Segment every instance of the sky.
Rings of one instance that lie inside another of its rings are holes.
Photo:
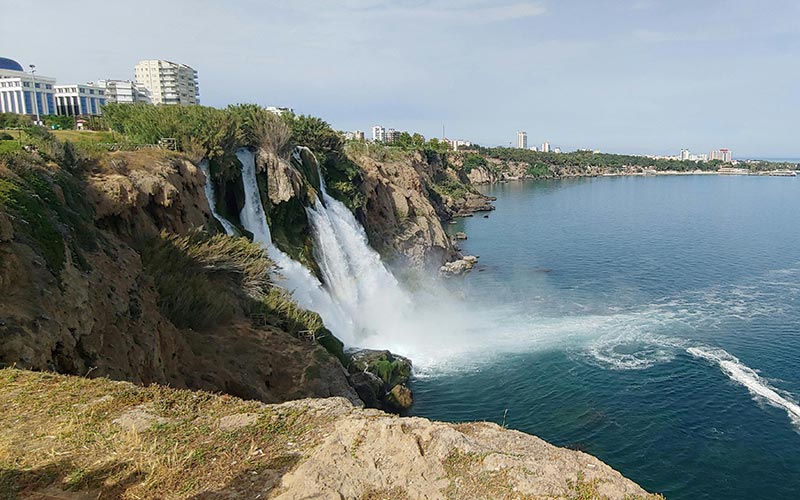
[[[738,157],[800,157],[798,114],[800,107],[800,3],[796,0],[485,0],[157,0],[84,0],[79,3],[49,0],[0,0],[0,56],[12,58],[66,84],[106,78],[133,79],[133,67],[139,59],[166,59],[190,65],[198,71],[202,104],[219,107],[242,102],[291,107],[298,113],[320,116],[341,130],[370,130],[374,124],[422,133],[427,137],[441,136],[444,125],[447,136],[492,145],[515,143],[517,130],[528,131],[529,146],[547,141],[566,150],[581,148],[640,154],[677,154],[683,147],[699,153],[727,146]]]

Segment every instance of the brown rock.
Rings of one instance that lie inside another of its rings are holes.
[[[4,242],[11,241],[14,236],[14,232],[12,224],[9,219],[7,214],[0,212],[0,242]]]
[[[405,410],[410,408],[413,404],[413,399],[411,390],[404,385],[398,384],[390,391],[388,398],[391,403],[400,410]]]

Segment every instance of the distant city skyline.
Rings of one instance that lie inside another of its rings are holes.
[[[796,144],[794,111],[800,107],[798,51],[800,47],[800,3],[794,1],[714,0],[621,0],[610,2],[567,0],[419,0],[410,6],[384,0],[346,0],[333,4],[319,0],[214,3],[142,0],[136,7],[86,0],[78,10],[55,0],[8,0],[3,8],[19,19],[37,19],[36,23],[8,23],[0,33],[3,56],[37,66],[38,72],[71,82],[134,78],[132,67],[139,60],[153,58],[181,61],[202,74],[202,104],[217,106],[245,102],[292,107],[299,113],[317,115],[341,130],[367,130],[376,122],[392,123],[397,130],[417,131],[428,137],[439,137],[442,123],[446,123],[448,135],[467,138],[484,145],[507,145],[517,130],[527,130],[529,137],[556,139],[564,151],[580,148],[638,154],[674,154],[682,148],[698,151],[727,146],[739,156],[800,156],[800,144]],[[70,31],[70,47],[54,49],[54,34],[66,26],[88,25],[93,29]]]

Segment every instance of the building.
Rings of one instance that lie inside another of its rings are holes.
[[[135,80],[137,84],[141,84],[150,91],[153,104],[176,105],[194,105],[199,104],[199,95],[198,74],[194,69],[186,65],[164,60],[141,60],[135,67]]]
[[[714,160],[719,160],[725,162],[732,162],[732,154],[730,150],[722,148],[718,150],[714,150],[710,152],[708,158],[713,161]]]
[[[144,85],[128,80],[98,80],[97,85],[104,88],[106,101],[110,103],[123,103],[127,104],[140,103],[152,103],[149,90]]]
[[[549,142],[545,142],[542,144],[541,151],[545,153],[549,153],[550,151],[550,146]]]
[[[379,125],[375,125],[377,126],[372,127],[372,142],[386,142],[386,129]]]
[[[55,114],[55,101],[54,94],[55,78],[25,72],[22,66],[16,61],[5,58],[0,58],[0,112],[37,116]]]
[[[385,130],[385,142],[390,144],[395,142],[398,141],[401,134],[401,132],[392,128],[390,128]]]
[[[691,155],[689,150],[687,149],[682,149],[680,153],[680,160],[685,161],[690,159]]]
[[[562,151],[560,147],[555,147],[557,148],[554,148],[553,152],[557,154],[560,154]]]
[[[536,146],[531,146],[529,149],[529,150],[534,152],[538,152],[538,147]]]
[[[75,84],[71,85],[55,85],[56,114],[70,116],[84,116],[91,115],[96,116],[102,114],[102,106],[106,105],[105,87],[94,84]]]
[[[364,140],[365,142],[365,132],[360,130],[357,130],[353,132],[353,136],[354,140],[363,142]]]
[[[527,149],[527,133],[524,131],[518,131],[517,134],[517,148],[522,149]]]
[[[285,114],[294,114],[294,110],[292,108],[284,107],[267,106],[265,110],[279,116],[281,116]]]

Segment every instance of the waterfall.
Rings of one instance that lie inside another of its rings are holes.
[[[210,174],[208,160],[204,159],[200,162],[199,167],[205,175],[205,181],[204,190],[212,215],[223,227],[227,235],[232,236],[236,235],[237,231],[234,226],[217,212],[216,207],[216,199],[212,180]]]
[[[413,295],[404,289],[382,262],[379,255],[370,247],[364,229],[345,205],[328,195],[321,172],[320,192],[313,207],[306,208],[314,245],[314,253],[325,284],[306,268],[273,245],[257,182],[254,154],[246,149],[239,149],[236,156],[241,161],[245,203],[240,215],[242,226],[254,235],[254,240],[265,248],[278,268],[273,281],[290,292],[299,305],[320,315],[326,326],[349,347],[384,349],[410,356],[421,366],[446,353],[467,349],[466,335],[470,332],[479,336],[492,328],[496,321],[472,315],[453,302],[443,288],[417,289]],[[297,150],[294,155],[297,161],[303,161]],[[207,189],[206,194],[210,196],[214,192]]]
[[[240,215],[242,226],[254,235],[254,240],[267,250],[270,257],[277,264],[279,271],[274,278],[277,283],[290,292],[299,305],[307,309],[319,313],[327,327],[343,340],[354,337],[354,325],[352,319],[336,302],[313,274],[306,268],[279,249],[272,242],[271,235],[261,200],[256,175],[254,154],[246,149],[239,149],[236,154],[243,166],[242,175],[245,199],[245,203]]]
[[[384,265],[378,253],[370,247],[364,229],[345,205],[328,195],[323,181],[320,194],[313,208],[306,208],[314,239],[314,253],[323,275],[326,287],[340,306],[356,322],[358,338],[353,341],[364,341],[366,337],[382,334],[402,324],[407,324],[413,306],[411,298]]]

